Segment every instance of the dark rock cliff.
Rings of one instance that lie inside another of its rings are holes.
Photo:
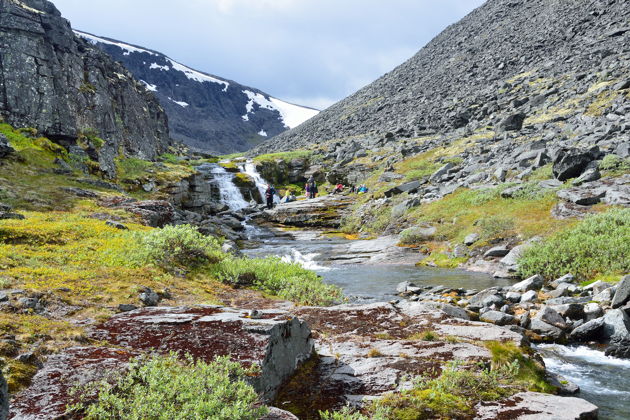
[[[288,103],[275,98],[257,89],[245,86],[235,82],[195,70],[179,63],[161,53],[108,38],[98,37],[84,32],[76,31],[78,35],[89,41],[121,63],[157,97],[168,115],[171,135],[174,139],[179,140],[192,147],[219,154],[247,151],[264,140],[296,126],[316,114],[316,110]]]
[[[627,0],[490,0],[461,21],[449,27],[408,61],[346,99],[336,104],[301,126],[262,144],[256,152],[303,148],[328,140],[336,141],[353,136],[363,146],[369,145],[369,138],[394,138],[401,143],[404,139],[460,131],[464,135],[486,126],[500,133],[517,133],[523,129],[562,137],[559,121],[575,132],[600,132],[604,134],[622,128],[627,133],[628,123],[620,117],[628,114],[627,95],[612,96],[613,87],[620,91],[627,80],[630,61],[630,8]]]
[[[152,95],[121,65],[115,62],[107,55],[87,42],[75,36],[68,21],[64,19],[52,3],[45,0],[0,0],[0,114],[5,121],[17,127],[34,127],[42,134],[65,146],[74,145],[80,136],[97,136],[105,140],[103,145],[97,145],[91,154],[98,160],[102,171],[109,176],[115,175],[114,157],[122,151],[127,155],[150,159],[165,151],[172,141],[169,136],[166,114]]]

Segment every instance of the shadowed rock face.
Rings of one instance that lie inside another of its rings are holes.
[[[230,355],[232,359],[246,366],[257,364],[261,367],[260,375],[251,379],[252,384],[264,401],[274,397],[281,383],[287,379],[301,363],[311,356],[313,347],[310,330],[307,324],[281,311],[262,310],[260,320],[246,317],[248,311],[217,307],[205,306],[188,308],[159,307],[141,309],[117,315],[92,330],[90,334],[91,338],[107,342],[117,348],[73,348],[51,357],[37,374],[30,387],[17,395],[12,405],[10,418],[17,419],[29,418],[34,420],[57,418],[64,413],[66,404],[74,402],[69,393],[71,387],[102,378],[106,375],[123,370],[130,358],[146,352],[155,351],[165,354],[172,351],[191,354],[196,359],[211,361],[217,356]]]
[[[518,345],[523,344],[523,337],[519,334],[502,327],[451,317],[434,305],[412,302],[403,302],[398,305],[383,303],[363,305],[344,305],[327,308],[298,308],[292,312],[309,323],[313,330],[318,358],[310,361],[290,383],[281,390],[276,402],[281,407],[288,408],[301,418],[307,418],[318,410],[337,409],[347,404],[361,401],[403,388],[407,383],[403,378],[423,374],[431,376],[439,375],[443,364],[448,361],[459,360],[466,362],[489,362],[492,356],[482,342],[489,341],[513,342]],[[437,334],[434,342],[419,339],[427,331],[433,331]],[[445,336],[456,336],[458,340],[444,341]]]
[[[121,148],[129,155],[150,159],[165,151],[170,144],[166,114],[155,99],[130,73],[104,53],[74,35],[68,21],[64,19],[52,3],[45,0],[0,0],[0,87],[0,115],[9,123],[17,127],[34,127],[42,134],[66,146],[73,144],[82,132],[93,132],[106,141],[102,148],[87,151],[99,161],[102,170],[110,176],[116,174],[113,159]]]

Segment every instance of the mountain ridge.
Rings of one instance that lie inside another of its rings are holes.
[[[75,34],[100,48],[126,67],[154,93],[168,114],[172,137],[192,147],[221,154],[246,151],[266,138],[279,134],[289,128],[294,128],[307,119],[317,114],[318,110],[283,101],[268,94],[259,89],[246,86],[232,80],[194,69],[181,63],[158,51],[111,38],[99,36],[83,31],[75,30]]]

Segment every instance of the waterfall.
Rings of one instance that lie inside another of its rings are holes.
[[[267,187],[269,183],[263,179],[261,175],[257,171],[253,161],[249,160],[241,167],[242,172],[248,175],[253,180],[261,195],[264,200]],[[278,194],[274,196],[274,202],[279,203],[280,199]]]
[[[216,164],[203,164],[197,168],[201,171],[212,174],[212,180],[210,181],[218,191],[222,203],[228,206],[230,210],[235,211],[241,210],[249,206],[249,204],[244,198],[239,188],[233,183],[234,175],[222,167]]]

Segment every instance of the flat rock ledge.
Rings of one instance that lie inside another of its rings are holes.
[[[264,210],[263,217],[268,221],[288,226],[303,227],[312,227],[335,228],[339,227],[341,219],[345,210],[353,203],[353,199],[346,196],[324,196],[313,199],[302,200],[284,204],[278,204],[273,210]]]
[[[300,364],[312,356],[314,344],[307,324],[283,311],[275,310],[262,310],[255,320],[249,317],[249,311],[215,306],[200,306],[195,307],[158,307],[141,309],[117,315],[92,329],[90,333],[91,338],[107,342],[109,347],[83,347],[71,348],[50,357],[34,378],[30,387],[16,395],[11,405],[9,418],[16,419],[40,420],[62,418],[66,405],[75,402],[70,394],[72,387],[103,378],[110,374],[124,370],[132,357],[151,351],[162,353],[180,351],[209,362],[217,356],[229,355],[246,366],[257,364],[261,367],[261,374],[250,381],[264,401],[269,401],[274,397],[280,385],[292,375]]]
[[[474,420],[494,420],[498,419],[513,420],[594,420],[598,418],[598,407],[582,399],[570,397],[560,397],[552,395],[530,392],[522,392],[502,401],[487,403],[481,403],[476,408],[477,414]]]

